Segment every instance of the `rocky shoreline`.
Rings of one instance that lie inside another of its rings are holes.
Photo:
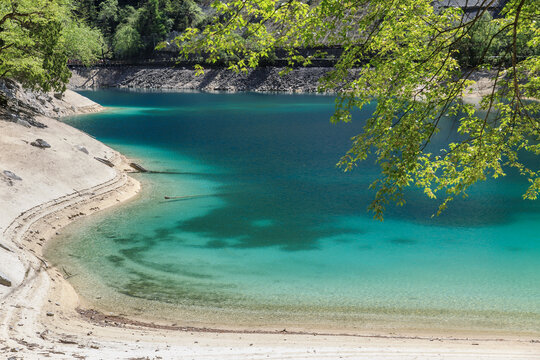
[[[108,88],[112,87],[117,88],[145,89],[187,91],[200,91],[211,92],[215,91],[234,92],[273,92],[296,93],[318,93],[319,79],[333,69],[328,67],[316,67],[296,68],[288,73],[281,75],[284,67],[264,67],[248,70],[247,74],[237,73],[224,68],[219,69],[207,69],[203,75],[197,75],[195,70],[186,68],[158,67],[130,66],[103,66],[94,68],[76,67],[72,68],[72,75],[68,87],[74,90]],[[475,83],[464,92],[463,97],[476,104],[481,97],[492,93],[493,79],[496,73],[492,71],[474,71],[468,75]],[[355,77],[355,72],[351,69],[350,74],[351,79]]]
[[[124,67],[103,67],[89,68],[77,67],[72,69],[72,77],[69,84],[70,89],[90,89],[106,87],[156,89],[211,91],[289,92],[316,93],[318,86],[318,80],[332,69],[330,68],[319,67],[297,68],[287,74],[279,75],[284,68],[276,67],[265,67],[249,70],[247,74],[233,72],[226,69],[206,69],[204,75],[197,76],[195,70],[184,68],[153,68],[134,66],[126,66]]]

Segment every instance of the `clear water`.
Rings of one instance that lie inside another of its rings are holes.
[[[142,195],[134,201],[71,226],[60,239],[46,250],[48,258],[76,275],[69,280],[91,304],[112,311],[192,325],[230,327],[242,326],[323,329],[478,329],[540,333],[540,203],[521,200],[528,183],[511,172],[500,181],[487,181],[471,189],[469,198],[454,202],[440,218],[431,218],[438,205],[413,189],[407,193],[407,206],[389,209],[382,224],[365,211],[374,194],[366,188],[379,172],[372,162],[366,162],[347,175],[334,166],[348,148],[350,137],[357,133],[370,110],[356,113],[351,124],[330,125],[329,118],[333,110],[333,97],[300,95],[168,93],[101,90],[82,94],[110,108],[107,112],[68,119],[70,124],[87,132],[150,169],[172,172],[168,174],[137,174],[143,185]],[[454,123],[448,118],[433,147],[452,139]],[[193,196],[198,197],[164,201],[164,196]]]

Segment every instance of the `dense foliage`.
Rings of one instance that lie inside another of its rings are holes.
[[[113,57],[119,58],[142,57],[152,55],[156,45],[170,35],[178,34],[187,27],[203,24],[205,18],[199,6],[192,0],[147,0],[141,1],[119,0],[1,0],[0,5],[0,78],[13,78],[32,88],[63,90],[70,76],[67,66],[68,60],[87,65],[102,59]]]
[[[458,8],[434,8],[432,0],[363,0],[351,2],[336,0],[321,0],[311,3],[300,0],[233,0],[225,2],[217,1],[212,5],[217,13],[214,19],[204,30],[189,28],[177,41],[186,56],[196,53],[204,54],[209,62],[222,62],[223,53],[230,58],[229,68],[240,72],[256,66],[276,49],[286,49],[290,64],[309,64],[313,57],[300,55],[299,49],[339,45],[344,49],[335,66],[321,82],[320,89],[338,91],[333,121],[351,121],[351,111],[376,100],[376,111],[367,121],[362,133],[352,138],[352,147],[338,164],[349,170],[372,154],[381,168],[382,176],[371,185],[377,191],[370,210],[380,219],[389,200],[403,204],[403,189],[408,186],[418,186],[431,198],[441,197],[439,212],[456,196],[465,195],[468,188],[477,181],[504,175],[509,167],[517,168],[529,181],[530,185],[523,195],[525,199],[536,199],[540,191],[540,173],[537,161],[532,168],[522,163],[519,155],[526,151],[540,156],[538,102],[526,102],[527,98],[540,98],[540,2],[535,0],[509,0],[496,20],[489,19],[486,9],[469,18]],[[473,83],[469,78],[474,69],[490,70],[494,84],[479,103],[480,113],[474,105],[462,101],[462,96]],[[457,126],[461,140],[450,143],[446,148],[428,150],[430,142],[442,123],[447,120],[446,114],[459,117]],[[484,0],[480,5],[487,7],[495,1]]]
[[[106,52],[105,56],[122,59],[140,57],[148,57],[152,55],[157,44],[166,39],[171,34],[179,34],[188,27],[195,27],[204,24],[205,16],[199,5],[192,0],[145,0],[141,1],[125,0],[75,0],[75,10],[79,17],[83,19],[92,26],[101,30],[108,44],[110,52]]]
[[[3,0],[0,4],[0,78],[9,77],[19,80],[28,87],[37,87],[47,90],[52,89],[63,90],[70,74],[66,64],[68,58],[77,59],[85,63],[89,63],[93,61],[99,56],[101,37],[100,33],[77,21],[71,16],[70,3],[66,0]]]
[[[456,50],[455,56],[462,68],[472,68],[481,66],[484,64],[492,64],[496,65],[500,63],[507,67],[512,66],[512,52],[508,50],[513,48],[513,37],[501,30],[504,25],[500,20],[493,20],[492,16],[488,13],[483,13],[475,23],[471,25],[466,35],[452,47]],[[523,60],[531,56],[540,56],[540,47],[536,46],[531,46],[529,42],[533,33],[529,31],[525,31],[516,34],[516,52],[517,60]],[[540,20],[540,13],[538,17]]]

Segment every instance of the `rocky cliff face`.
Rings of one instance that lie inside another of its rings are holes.
[[[330,70],[330,68],[315,67],[309,68],[298,68],[282,76],[278,73],[284,69],[272,67],[252,69],[246,74],[238,74],[226,69],[212,69],[205,71],[205,75],[197,76],[194,70],[177,68],[148,68],[132,66],[121,67],[77,68],[72,70],[73,75],[69,84],[69,88],[76,89],[110,87],[137,88],[166,89],[212,91],[245,91],[268,92],[276,91],[285,92],[317,92],[318,80]]]

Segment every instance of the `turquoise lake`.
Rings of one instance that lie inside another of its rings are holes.
[[[468,198],[456,200],[440,217],[432,217],[439,204],[413,189],[407,192],[405,207],[388,206],[384,222],[377,221],[365,210],[375,194],[367,187],[378,175],[378,169],[369,159],[350,173],[344,173],[335,166],[373,108],[354,113],[352,124],[329,124],[335,100],[330,96],[267,94],[215,94],[104,90],[81,92],[85,96],[109,108],[103,113],[74,117],[65,121],[116,149],[150,170],[168,172],[161,174],[136,174],[144,189],[137,199],[69,226],[47,250],[47,257],[59,267],[75,275],[69,280],[88,303],[108,311],[180,325],[282,329],[391,330],[471,330],[540,334],[540,202],[521,200],[528,183],[510,170],[503,179],[485,181],[470,190]],[[454,137],[456,123],[447,118],[431,149],[435,151]],[[163,196],[194,196],[186,199],[165,200]]]

